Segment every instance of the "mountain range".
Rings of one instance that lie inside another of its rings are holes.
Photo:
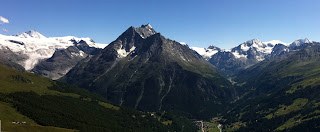
[[[25,68],[25,70],[34,72],[53,79],[58,79],[69,71],[78,61],[95,52],[94,50],[99,50],[108,45],[95,43],[92,39],[88,38],[79,38],[71,36],[61,37],[50,37],[48,38],[37,32],[33,30],[27,32],[20,34],[12,36],[8,36],[0,35],[0,51],[6,59],[19,64]]]
[[[71,36],[61,37],[46,37],[33,30],[13,36],[0,35],[0,90],[0,105],[6,106],[9,112],[24,116],[35,125],[53,126],[84,131],[88,130],[109,131],[194,131],[195,129],[190,120],[203,120],[200,128],[228,131],[317,131],[320,127],[319,121],[320,117],[319,75],[320,43],[306,39],[299,39],[289,43],[284,43],[278,40],[263,42],[257,39],[253,39],[242,43],[229,50],[222,49],[216,46],[209,46],[208,48],[190,47],[185,43],[176,41],[166,38],[160,33],[155,31],[149,23],[138,27],[130,27],[110,44],[103,44],[95,43],[91,38],[79,38]],[[72,122],[72,126],[62,123],[55,123],[64,120]],[[100,119],[101,123],[93,124],[94,118]],[[72,111],[73,106],[79,108],[79,113]],[[88,116],[82,117],[78,115],[88,112]],[[95,115],[91,108],[96,112],[105,114]],[[83,118],[91,120],[84,123]],[[107,106],[108,111],[100,107]],[[120,110],[108,110],[112,107]],[[41,113],[39,116],[31,110]],[[46,104],[53,104],[53,108]],[[112,120],[103,120],[108,117]],[[62,105],[64,111],[60,111]],[[57,121],[53,115],[57,115]],[[155,115],[150,117],[145,115]]]
[[[190,48],[196,51],[208,61],[219,69],[219,72],[227,77],[232,77],[236,73],[241,70],[248,68],[268,58],[272,58],[290,51],[295,50],[301,49],[304,47],[300,45],[307,43],[312,43],[312,41],[305,39],[299,39],[289,44],[287,44],[278,40],[274,40],[267,42],[262,42],[257,39],[253,39],[240,44],[230,50],[224,50],[219,48],[215,46],[210,46],[207,48],[192,47]]]
[[[58,79],[63,76],[80,60],[84,58],[88,55],[91,55],[94,49],[100,50],[107,46],[108,44],[95,43],[91,38],[78,38],[73,36],[57,37],[50,37],[48,38],[33,30],[21,34],[10,36],[0,35],[0,44],[1,52],[5,52],[6,58],[23,66],[26,70],[34,72],[53,79]],[[305,39],[299,39],[289,44],[282,42],[279,40],[274,40],[267,42],[262,42],[256,39],[252,39],[240,44],[237,46],[229,50],[222,49],[212,45],[207,48],[191,47],[190,48],[198,53],[204,59],[209,62],[217,68],[218,72],[227,77],[231,77],[240,70],[245,69],[262,61],[267,58],[271,58],[289,51],[304,48],[299,45],[306,43],[312,43],[312,41]],[[57,57],[58,56],[61,58],[56,60],[60,60],[67,59],[70,63],[66,68],[63,64],[55,62],[53,57]],[[143,25],[153,31],[141,31],[143,36],[141,37],[145,37],[155,32],[149,23],[149,25]],[[66,48],[73,46],[78,50],[72,50],[72,52]],[[56,66],[46,69],[43,65],[48,65],[46,67],[55,65]],[[188,46],[185,42],[180,44]],[[65,55],[59,55],[62,51]],[[77,57],[74,59],[71,57]],[[55,67],[61,67],[56,69]]]
[[[240,127],[239,131],[291,131],[318,131],[319,127],[319,103],[320,99],[319,92],[319,67],[320,43],[314,42],[299,45],[309,45],[302,49],[293,51],[270,59],[268,59],[238,73],[235,78],[237,90],[241,96],[239,100],[225,117],[227,117],[230,124],[230,128]]]

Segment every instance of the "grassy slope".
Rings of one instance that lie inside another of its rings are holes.
[[[28,73],[15,70],[2,65],[0,65],[0,117],[2,121],[2,129],[9,131],[75,131],[73,129],[88,131],[159,131],[171,131],[170,125],[166,126],[149,115],[133,110],[120,108],[107,103],[105,99],[99,96],[81,89],[65,84],[59,83],[32,73]],[[12,125],[12,121],[24,121],[28,124],[20,125]],[[64,127],[63,128],[51,127],[52,126]],[[180,121],[178,119],[174,121]]]
[[[31,119],[21,114],[14,108],[13,108],[11,104],[3,102],[0,101],[0,117],[1,121],[2,131],[9,131],[7,132],[15,131],[34,132],[48,131],[49,132],[71,132],[75,131],[75,130],[60,128],[56,127],[44,126],[39,125],[36,123]],[[12,122],[26,122],[26,124],[12,124]]]
[[[31,91],[35,92],[40,95],[58,95],[78,97],[80,96],[75,94],[70,93],[68,94],[49,89],[47,88],[51,86],[56,83],[55,82],[47,78],[39,76],[39,75],[32,73],[23,72],[16,70],[14,70],[8,67],[1,65],[0,66],[0,70],[1,68],[0,75],[0,92],[3,93],[11,93],[25,91]]]
[[[47,89],[47,87],[52,85],[52,81],[43,77],[38,77],[40,76],[30,73],[26,73],[6,67],[7,66],[0,65],[0,93],[13,93],[19,91],[34,91],[40,94],[56,94],[66,95],[66,94],[51,90]],[[28,131],[32,132],[43,131],[48,131],[53,132],[64,131],[69,132],[74,130],[55,127],[45,126],[41,126],[36,123],[31,119],[19,113],[11,104],[4,102],[0,101],[0,117],[2,124],[2,130],[5,131]],[[18,125],[12,124],[13,121],[18,122],[26,122],[26,124],[22,125]],[[32,83],[27,83],[27,82],[31,82]]]
[[[0,102],[0,115],[1,121],[2,131],[9,131],[7,132],[15,131],[34,132],[46,131],[51,132],[71,132],[76,130],[74,130],[61,128],[46,126],[41,126],[35,123],[34,121],[27,117],[21,114],[9,104],[8,103]],[[26,122],[26,124],[12,124],[13,121],[18,122]]]
[[[318,56],[318,47],[310,47],[291,55],[285,59],[281,59],[277,58],[272,60],[265,61],[248,69],[243,72],[242,71],[237,79],[240,83],[239,90],[243,95],[241,100],[237,102],[236,107],[231,111],[227,117],[230,118],[234,116],[238,118],[230,119],[229,121],[233,122],[229,129],[236,127],[243,126],[239,131],[257,130],[261,129],[281,131],[290,129],[293,130],[299,130],[304,129],[312,131],[319,129],[320,124],[316,122],[320,119],[319,112],[320,92],[319,88],[320,80],[320,59]]]

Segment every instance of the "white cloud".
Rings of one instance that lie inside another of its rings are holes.
[[[3,28],[2,30],[5,32],[9,32],[7,29]]]
[[[9,23],[9,20],[1,16],[0,17],[0,21],[4,23]]]

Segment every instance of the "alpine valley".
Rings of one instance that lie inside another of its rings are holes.
[[[248,40],[229,50],[222,49],[212,45],[207,48],[191,47],[184,43],[172,40],[155,31],[151,25],[147,24],[139,27],[130,27],[110,44],[103,44],[95,43],[91,38],[80,38],[71,36],[61,37],[46,37],[33,30],[13,36],[0,35],[0,117],[5,131],[140,131],[282,131],[320,131],[320,43],[306,39],[299,39],[289,43],[285,43],[278,40],[263,42],[257,39]]]

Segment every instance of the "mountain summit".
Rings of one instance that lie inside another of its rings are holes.
[[[30,30],[30,31],[25,32],[21,34],[15,35],[21,38],[39,38],[37,39],[47,38],[38,32],[34,30]]]
[[[296,47],[302,45],[300,44],[311,43],[313,42],[306,38],[304,39],[300,39],[296,40],[290,44],[290,47]]]
[[[150,24],[146,24],[148,25],[142,25],[138,28],[133,28],[135,29],[137,33],[139,33],[142,38],[146,38],[157,33],[152,27]]]

